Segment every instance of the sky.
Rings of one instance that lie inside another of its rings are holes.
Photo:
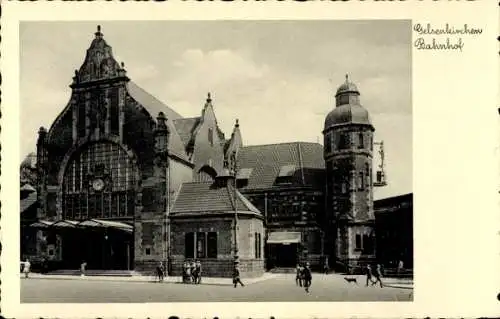
[[[296,141],[317,142],[323,143],[322,132],[326,115],[335,107],[335,91],[345,80],[345,73],[361,92],[361,104],[369,111],[375,130],[375,140],[384,142],[386,171],[389,185],[374,190],[377,198],[412,192],[412,124],[411,21],[390,20],[342,21],[150,21],[20,22],[20,67],[21,159],[36,149],[37,132],[40,126],[48,127],[69,101],[72,76],[84,61],[85,53],[94,37],[97,25],[101,25],[104,38],[113,49],[113,54],[118,62],[124,62],[127,74],[133,81],[185,117],[200,116],[208,91],[211,95],[219,125],[228,138],[238,117],[245,145],[265,144]]]

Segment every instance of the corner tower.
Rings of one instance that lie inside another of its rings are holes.
[[[372,172],[372,160],[374,127],[371,123],[368,111],[360,105],[360,92],[354,83],[350,82],[346,74],[346,80],[338,89],[335,96],[336,107],[326,116],[324,130],[324,156],[326,167],[326,186],[327,208],[326,215],[328,222],[326,233],[330,256],[334,259],[335,265],[353,266],[371,261],[375,258],[374,239],[373,187]]]

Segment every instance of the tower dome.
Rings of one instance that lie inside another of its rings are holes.
[[[356,85],[348,80],[348,75],[346,75],[346,81],[337,89],[335,97],[336,99],[336,108],[331,111],[327,116],[325,120],[325,129],[338,125],[351,124],[372,125],[368,111],[360,105],[359,98],[360,93]]]

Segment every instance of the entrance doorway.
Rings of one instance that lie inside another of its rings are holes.
[[[286,244],[269,244],[269,252],[270,256],[273,261],[273,267],[284,268],[293,268],[296,266],[298,259],[298,243],[292,243]]]
[[[76,229],[71,232],[66,232],[62,238],[62,255],[63,267],[67,269],[80,269],[81,262],[86,261],[88,270],[131,270],[133,266],[132,264],[133,258],[133,234],[119,230],[109,229]]]

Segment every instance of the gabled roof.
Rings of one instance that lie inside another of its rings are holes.
[[[142,105],[154,120],[156,123],[156,118],[160,112],[163,112],[167,118],[167,125],[170,131],[169,146],[169,151],[174,155],[188,162],[190,162],[185,150],[185,147],[173,121],[182,117],[180,115],[147,92],[131,81],[129,81],[127,85],[127,91],[132,98],[141,105]]]
[[[323,189],[324,185],[324,171],[323,146],[317,143],[299,142],[286,143],[263,145],[247,146],[240,148],[238,155],[238,166],[240,170],[245,169],[252,169],[248,182],[242,189],[249,190],[265,189],[279,186],[276,181],[284,167],[289,168],[294,167],[295,169],[287,172],[288,178],[287,183],[291,186],[310,186],[314,188]]]
[[[130,95],[138,102],[146,108],[150,114],[155,120],[159,112],[163,112],[168,120],[175,120],[183,117],[152,95],[132,81],[127,82],[127,90]]]
[[[259,210],[246,199],[242,194],[237,191],[236,201],[233,200],[234,188],[231,186],[217,186],[216,182],[207,182],[203,183],[183,183],[171,211],[171,216],[179,215],[213,213],[234,213],[234,201],[239,212],[244,212],[262,215]]]
[[[176,129],[179,134],[184,145],[187,146],[188,144],[191,140],[194,132],[201,119],[200,117],[195,117],[191,118],[183,118],[174,120],[174,124],[176,128]]]

